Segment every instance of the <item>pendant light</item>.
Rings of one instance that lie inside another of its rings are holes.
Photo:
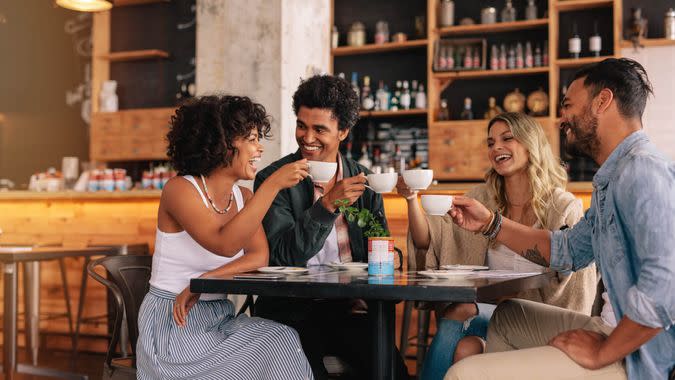
[[[95,12],[104,11],[108,10],[112,8],[112,4],[110,1],[102,0],[55,0],[56,4],[61,7],[76,11],[89,12]]]

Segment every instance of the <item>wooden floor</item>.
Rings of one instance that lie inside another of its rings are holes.
[[[88,375],[90,380],[102,379],[103,362],[105,358],[105,354],[85,353],[79,353],[73,368],[72,363],[72,351],[41,350],[38,357],[38,366],[43,367],[78,373]],[[52,380],[56,378],[21,374],[17,374],[15,380]],[[19,363],[29,363],[24,349],[19,349],[17,353]]]
[[[93,353],[87,352],[78,354],[74,367],[72,364],[72,356],[71,351],[49,349],[40,351],[38,362],[39,366],[84,374],[88,375],[90,380],[101,379],[102,375],[103,362],[106,355],[99,353]],[[410,346],[405,355],[405,361],[410,375],[414,377],[416,370],[416,365],[415,358],[416,350],[414,346]],[[397,318],[396,339],[397,347],[400,340],[401,326],[403,303],[398,303],[396,309]],[[53,379],[55,378],[17,374],[16,380],[34,380]],[[417,330],[417,311],[412,314],[409,336],[414,336]],[[17,352],[19,363],[27,363],[28,359],[24,348],[20,346]],[[431,334],[435,330],[432,323]],[[2,357],[0,347],[0,362]]]

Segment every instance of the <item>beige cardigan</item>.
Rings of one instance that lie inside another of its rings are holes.
[[[482,235],[472,233],[457,227],[449,216],[428,216],[431,237],[429,249],[415,249],[410,233],[408,237],[409,268],[414,271],[418,268],[437,269],[442,265],[455,264],[485,265],[489,242]],[[548,287],[520,292],[517,297],[561,307],[590,315],[596,292],[598,278],[595,263],[575,273],[569,274],[560,273],[552,279]],[[572,194],[561,189],[556,189],[549,203],[553,209],[545,223],[545,227],[550,230],[557,230],[564,225],[572,226],[580,220],[583,214],[581,201],[575,198]],[[496,203],[486,185],[482,184],[472,189],[466,195],[479,201],[491,209],[496,209]]]

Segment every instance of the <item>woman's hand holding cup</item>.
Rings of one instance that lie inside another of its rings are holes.
[[[410,188],[405,182],[402,176],[399,176],[398,179],[396,186],[397,192],[402,196],[409,201],[414,200],[417,198],[418,191]]]
[[[297,161],[286,164],[272,174],[269,178],[276,187],[279,190],[292,187],[296,185],[307,177],[309,173],[307,161],[305,158]]]

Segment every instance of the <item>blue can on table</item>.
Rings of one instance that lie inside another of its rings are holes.
[[[393,276],[394,272],[394,239],[391,237],[368,237],[368,274],[371,276]]]

